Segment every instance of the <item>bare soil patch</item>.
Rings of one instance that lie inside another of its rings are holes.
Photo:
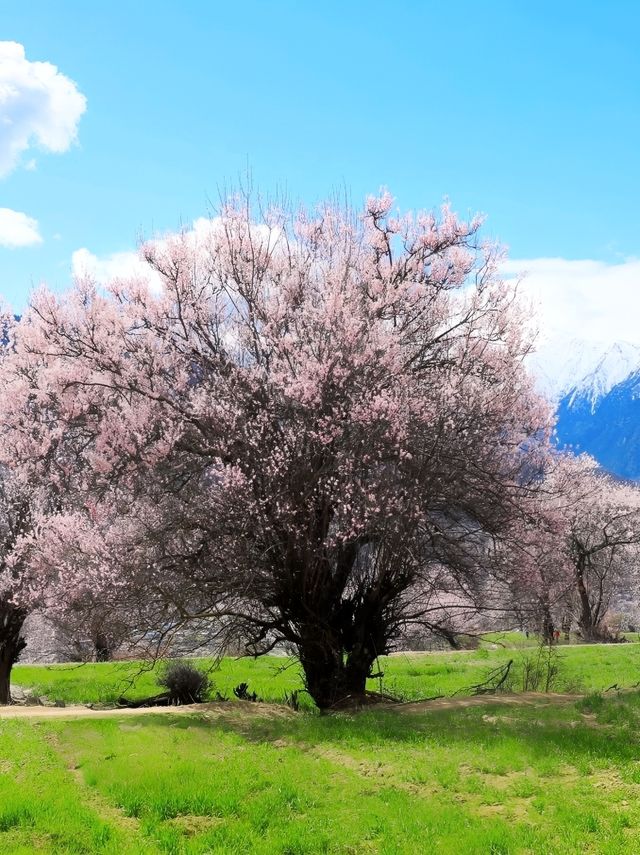
[[[289,717],[297,714],[286,705],[235,701],[233,703],[217,702],[167,707],[115,708],[96,708],[80,705],[70,705],[63,707],[21,706],[16,705],[0,706],[0,718],[57,719],[90,718],[117,718],[146,715],[173,715],[198,714],[219,716],[231,714],[237,718],[274,717]],[[415,714],[436,710],[459,709],[475,706],[495,705],[512,706],[542,706],[570,704],[580,699],[584,695],[564,693],[544,693],[529,692],[517,694],[482,695],[467,697],[453,697],[402,703],[381,703],[368,705],[363,709],[393,711],[402,714]]]
[[[71,705],[63,707],[20,706],[13,705],[0,706],[0,719],[44,719],[113,718],[134,717],[146,715],[183,715],[187,714],[218,715],[231,714],[240,718],[271,717],[287,717],[295,715],[294,711],[283,705],[237,701],[232,703],[217,702],[167,707],[168,706],[135,708],[95,708],[79,705]]]
[[[495,705],[516,706],[533,706],[562,705],[572,703],[581,699],[584,695],[564,693],[547,693],[528,692],[517,694],[487,694],[465,697],[453,697],[386,705],[378,705],[378,709],[384,708],[407,714],[411,714],[434,710],[464,708],[475,706]]]

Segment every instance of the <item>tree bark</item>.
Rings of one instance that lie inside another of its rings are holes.
[[[95,653],[95,658],[96,662],[108,662],[112,660],[113,647],[109,639],[105,634],[98,632],[95,637],[94,643]]]
[[[361,703],[365,695],[367,678],[372,674],[372,667],[378,655],[386,651],[390,630],[378,609],[371,609],[369,602],[361,602],[358,607],[343,603],[343,607],[329,625],[308,627],[297,644],[300,661],[304,672],[307,690],[320,709],[328,709],[344,703],[348,705]]]
[[[576,584],[580,605],[580,610],[578,622],[581,636],[584,641],[601,641],[606,639],[606,634],[602,630],[599,619],[594,614],[594,610],[584,580],[584,561],[579,559],[576,572]]]
[[[320,709],[330,709],[343,703],[356,704],[363,700],[366,689],[366,682],[376,657],[371,653],[366,653],[362,650],[347,652],[335,647],[328,646],[324,649],[317,643],[299,646],[300,661],[304,672],[307,691]]]
[[[22,636],[22,628],[27,615],[25,611],[8,604],[0,604],[0,705],[11,704],[10,680],[12,668],[27,643]]]
[[[554,639],[554,628],[553,618],[548,603],[544,602],[541,607],[542,614],[541,631],[542,638],[544,643],[549,644],[553,643]]]

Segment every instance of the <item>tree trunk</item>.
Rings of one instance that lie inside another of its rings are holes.
[[[8,604],[0,604],[0,705],[11,704],[10,681],[12,668],[26,644],[22,634],[22,629],[27,612]]]
[[[554,640],[554,626],[553,619],[549,605],[545,601],[542,605],[541,609],[542,613],[541,633],[544,644],[552,644]]]
[[[111,661],[113,652],[110,640],[105,634],[98,632],[95,637],[94,643],[95,651],[95,658],[96,662],[106,662]]]
[[[388,608],[408,586],[407,578],[390,570],[383,557],[373,555],[373,548],[370,544],[367,551],[360,545],[353,543],[345,546],[330,573],[321,565],[320,572],[326,573],[319,584],[314,576],[319,571],[300,560],[290,575],[301,583],[298,598],[293,597],[290,588],[286,592],[286,607],[281,609],[285,624],[296,628],[287,640],[296,646],[305,679],[305,687],[319,708],[323,710],[342,705],[358,705],[364,701],[367,681],[377,657],[387,651],[390,638],[395,630],[396,614]],[[348,583],[358,562],[358,571],[361,575],[355,588],[349,591]]]
[[[606,639],[606,634],[602,630],[599,619],[594,612],[584,580],[584,569],[583,562],[579,561],[576,573],[576,585],[578,593],[580,605],[580,610],[578,622],[581,636],[584,641],[592,642],[601,641]]]
[[[344,703],[357,704],[363,700],[366,689],[366,682],[376,657],[373,653],[362,650],[347,652],[331,645],[323,646],[316,641],[312,643],[299,645],[299,657],[304,672],[307,691],[320,709],[329,709]]]

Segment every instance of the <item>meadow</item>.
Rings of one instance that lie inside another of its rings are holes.
[[[383,661],[383,686],[409,698],[459,693],[453,707],[417,704],[321,716],[306,708],[297,713],[278,701],[300,685],[300,674],[291,662],[271,656],[260,660],[226,659],[212,675],[219,693],[232,695],[232,687],[243,680],[270,703],[220,703],[179,714],[114,714],[74,720],[37,718],[0,720],[0,853],[204,853],[255,853],[262,855],[441,853],[448,855],[533,855],[540,853],[631,853],[640,851],[640,692],[630,689],[640,678],[640,644],[561,646],[558,691],[582,691],[585,696],[562,699],[541,695],[525,703],[500,703],[494,698],[466,707],[464,689],[510,658],[520,663],[537,651],[529,647],[501,648],[491,638],[477,651],[392,656]],[[18,666],[14,680],[70,702],[109,702],[123,689],[132,697],[156,692],[154,671],[140,672],[140,666],[107,663],[79,666]],[[602,692],[615,682],[625,691]]]
[[[383,691],[406,701],[432,697],[471,694],[471,688],[486,679],[490,672],[513,659],[512,673],[509,688],[513,691],[523,691],[523,666],[537,657],[536,641],[514,633],[487,636],[478,650],[430,653],[403,653],[381,658],[378,663],[383,679],[370,681],[369,689]],[[162,662],[152,666],[136,662],[114,662],[58,665],[19,665],[14,668],[13,682],[56,700],[72,703],[112,704],[122,695],[134,700],[154,695],[159,691],[156,681]],[[552,690],[560,692],[586,693],[605,690],[616,684],[621,688],[633,688],[640,680],[640,644],[560,645],[554,648],[558,671]],[[210,669],[214,690],[230,700],[234,699],[233,688],[244,681],[263,701],[280,703],[292,692],[303,688],[302,676],[295,660],[286,657],[266,656],[258,659],[226,657],[219,664],[207,659],[196,660],[201,667]],[[302,692],[299,701],[310,709],[310,702]]]

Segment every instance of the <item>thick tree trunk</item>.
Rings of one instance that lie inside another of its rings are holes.
[[[26,644],[22,634],[22,629],[26,616],[26,612],[11,605],[5,604],[0,604],[0,705],[5,705],[11,703],[10,681],[12,668]]]
[[[111,661],[113,653],[112,646],[107,636],[102,633],[97,633],[94,642],[96,662],[106,662]]]
[[[389,640],[395,629],[395,612],[387,610],[409,584],[406,578],[392,572],[379,555],[360,553],[361,547],[354,543],[344,548],[330,573],[324,566],[309,568],[300,560],[290,575],[301,582],[298,599],[288,588],[286,606],[282,610],[285,624],[297,628],[288,640],[296,646],[305,678],[306,689],[321,710],[343,705],[357,705],[365,700],[366,683],[377,657],[387,651]],[[355,589],[349,590],[348,582],[358,561],[361,576]]]
[[[378,655],[386,651],[389,629],[379,611],[362,602],[355,608],[344,602],[329,625],[309,627],[297,644],[300,661],[304,672],[306,688],[320,709],[328,709],[342,704],[356,705],[364,700],[367,678],[372,674],[372,667]]]
[[[554,631],[555,629],[550,609],[548,603],[542,603],[542,615],[541,634],[543,642],[547,644],[552,644],[554,640]]]
[[[348,652],[329,645],[324,647],[316,642],[299,646],[299,654],[307,690],[320,709],[329,709],[343,704],[357,704],[363,700],[366,689],[366,682],[376,656],[372,653],[361,650]]]

